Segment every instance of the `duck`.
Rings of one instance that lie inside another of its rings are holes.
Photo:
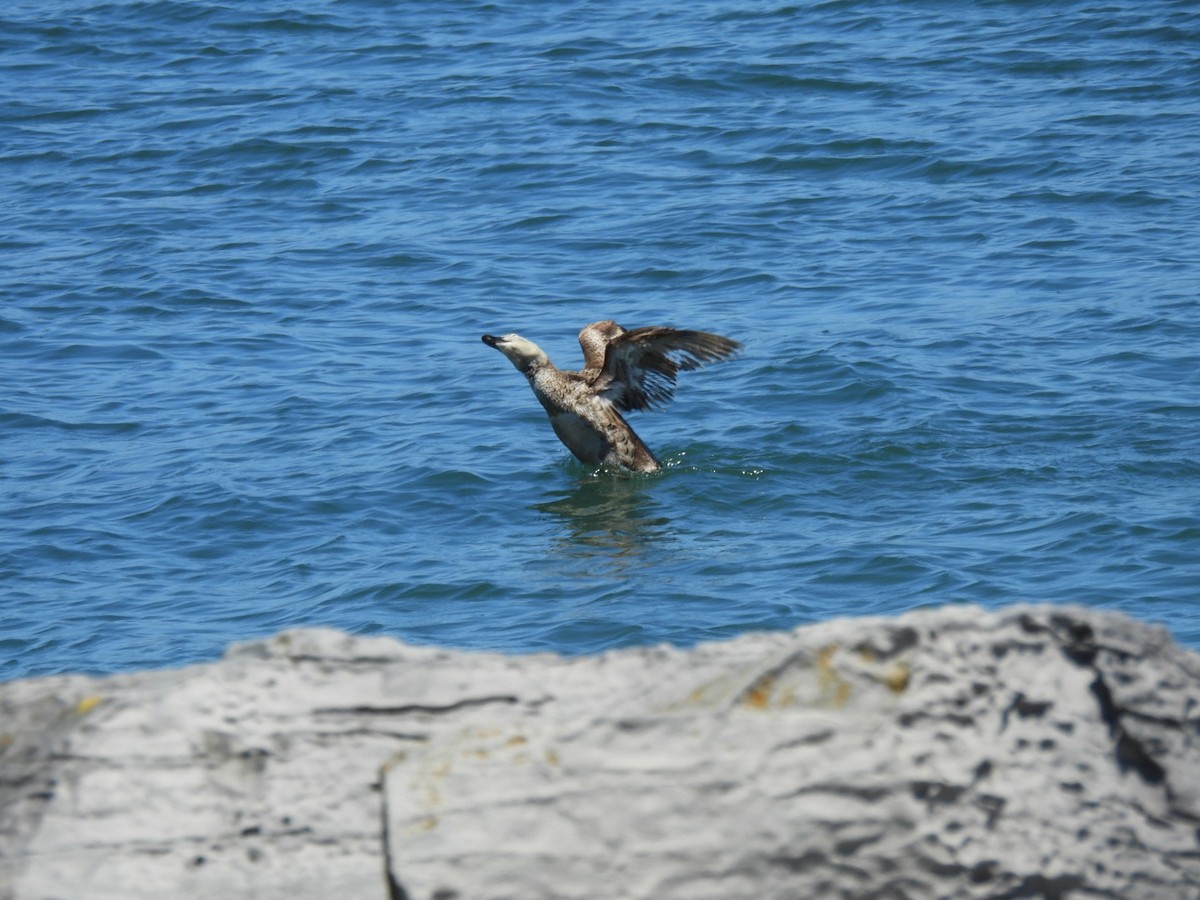
[[[609,319],[588,324],[577,334],[584,358],[583,368],[576,371],[558,369],[538,345],[516,333],[482,336],[481,341],[501,352],[525,378],[548,416],[555,434],[579,461],[589,466],[635,473],[657,473],[663,466],[628,423],[621,413],[662,408],[674,397],[677,374],[734,357],[743,347],[739,342],[714,333],[663,326],[648,326],[626,329]]]

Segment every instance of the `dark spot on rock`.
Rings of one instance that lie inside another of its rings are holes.
[[[977,884],[987,883],[993,879],[995,871],[996,865],[995,861],[983,861],[973,866],[969,871],[968,876],[971,882]]]
[[[873,640],[860,643],[854,649],[860,652],[868,652],[879,660],[887,660],[915,646],[919,640],[918,632],[913,628],[909,627],[889,628],[879,643]]]
[[[913,795],[916,799],[924,801],[932,805],[941,805],[956,802],[965,791],[963,787],[942,782],[924,781],[917,781],[910,784]]]
[[[1164,768],[1150,756],[1141,742],[1123,730],[1116,744],[1116,757],[1118,764],[1123,771],[1131,768],[1138,772],[1147,784],[1160,784],[1164,780],[1166,773]]]
[[[1015,710],[1021,718],[1040,718],[1053,704],[1048,701],[1041,702],[1031,701],[1021,696],[1015,705]]]
[[[827,864],[827,856],[820,851],[812,850],[798,855],[783,855],[779,854],[766,857],[769,863],[790,872],[807,872]]]
[[[1050,701],[1035,701],[1028,699],[1023,693],[1018,692],[1011,703],[1001,714],[1001,731],[1005,730],[1008,726],[1010,715],[1015,712],[1022,719],[1042,717],[1053,705]]]
[[[953,862],[946,862],[931,856],[918,855],[915,860],[921,869],[940,879],[960,879],[967,870],[963,865]],[[932,840],[927,839],[927,843],[937,846],[937,840],[935,836],[931,836]],[[832,891],[817,896],[825,897],[834,895]]]
[[[853,855],[857,850],[866,845],[874,843],[880,839],[881,834],[873,834],[865,836],[845,839],[834,843],[834,849],[837,854],[844,856]]]
[[[1006,800],[1002,797],[988,794],[978,794],[974,801],[975,805],[985,812],[987,817],[986,822],[986,827],[993,828],[1001,815],[1006,804]]]
[[[994,896],[998,898],[1016,898],[1037,897],[1046,900],[1067,900],[1073,893],[1086,886],[1086,880],[1078,875],[1064,875],[1053,877],[1048,877],[1041,875],[1033,875],[1025,878],[1011,890]]]
[[[1018,625],[1025,633],[1040,633],[1044,631],[1044,627],[1038,621],[1028,614],[1021,614],[1018,618]]]
[[[1094,663],[1097,653],[1097,649],[1094,631],[1089,624],[1077,621],[1066,616],[1056,615],[1051,618],[1050,623],[1057,633],[1062,651],[1067,658],[1079,665],[1088,666]]]

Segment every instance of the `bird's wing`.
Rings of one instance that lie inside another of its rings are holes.
[[[739,342],[711,333],[654,326],[626,330],[614,337],[607,345],[603,368],[593,383],[593,389],[625,411],[647,409],[666,404],[673,398],[677,372],[690,370],[730,357],[742,347]]]
[[[578,334],[578,340],[584,354],[584,364],[583,371],[587,372],[598,373],[603,367],[608,346],[611,341],[620,335],[626,333],[624,329],[613,320],[604,320],[587,324]]]

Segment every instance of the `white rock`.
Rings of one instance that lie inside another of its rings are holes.
[[[434,898],[1163,897],[1200,896],[1200,657],[1173,644],[1163,630],[1111,614],[1072,608],[1014,608],[992,613],[949,606],[889,619],[844,620],[683,650],[646,647],[575,659],[450,652],[324,630],[298,631],[236,647],[218,664],[102,678],[61,677],[0,684],[0,899],[61,898]]]

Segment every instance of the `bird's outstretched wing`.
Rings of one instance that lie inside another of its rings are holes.
[[[664,405],[673,398],[677,372],[691,370],[732,356],[742,347],[739,342],[712,333],[655,326],[648,326],[620,332],[608,342],[601,371],[593,383],[593,389],[624,411],[650,409]]]

